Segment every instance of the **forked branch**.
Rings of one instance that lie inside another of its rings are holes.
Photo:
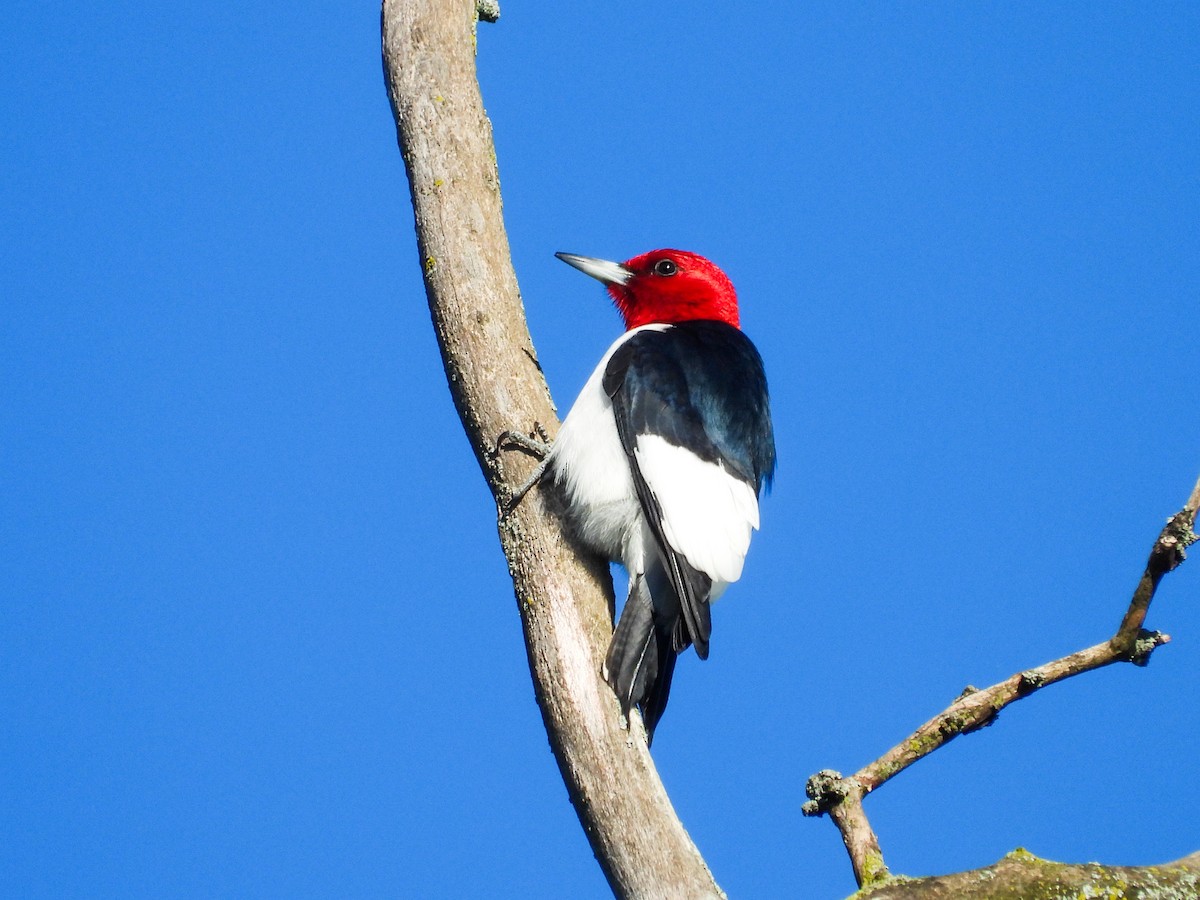
[[[903,770],[956,737],[991,724],[1001,709],[1051,684],[1116,662],[1130,662],[1143,667],[1154,649],[1170,640],[1168,635],[1142,629],[1150,605],[1162,577],[1184,561],[1186,548],[1198,539],[1194,530],[1200,499],[1199,479],[1184,507],[1169,520],[1153,544],[1146,567],[1116,634],[1109,640],[1020,673],[981,691],[970,686],[948,707],[878,759],[847,778],[832,770],[823,770],[810,778],[805,789],[810,799],[803,807],[804,815],[817,816],[828,812],[842,835],[859,887],[879,882],[888,875],[880,846],[863,810],[861,799]]]

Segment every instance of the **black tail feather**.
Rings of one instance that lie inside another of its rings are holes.
[[[678,653],[687,648],[691,642],[679,599],[666,572],[660,566],[652,566],[648,572],[635,578],[610,644],[606,658],[604,676],[617,695],[626,718],[634,706],[640,707],[649,745],[652,741],[654,731],[666,708]]]
[[[711,579],[683,562],[681,575],[686,579],[688,587],[687,594],[680,601],[680,614],[675,623],[673,641],[676,652],[681,652],[694,645],[698,657],[703,660],[708,658],[711,632],[711,606],[708,598],[711,588]]]
[[[660,661],[658,676],[650,691],[641,704],[643,721],[647,734],[647,746],[652,745],[655,729],[665,710],[669,696],[672,678],[678,654],[667,646]]]
[[[610,644],[606,658],[604,676],[618,697],[623,713],[628,717],[633,706],[640,705],[657,678],[659,666],[658,643],[655,639],[654,614],[651,598],[643,578],[639,576],[632,585]]]

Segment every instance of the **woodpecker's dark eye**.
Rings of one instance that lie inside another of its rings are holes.
[[[653,269],[656,275],[665,276],[670,276],[676,274],[678,268],[675,262],[669,259],[661,259],[654,264]]]

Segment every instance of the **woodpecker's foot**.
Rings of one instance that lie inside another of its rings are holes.
[[[528,479],[516,488],[502,507],[502,515],[508,515],[518,506],[529,490],[541,480],[548,466],[551,446],[548,436],[541,424],[535,422],[534,427],[538,437],[510,430],[501,433],[497,439],[493,455],[497,458],[506,447],[524,450],[539,459],[540,463],[531,474]]]
[[[551,443],[541,423],[534,422],[534,430],[537,436],[507,429],[498,436],[493,451],[493,457],[498,457],[506,447],[521,449],[541,460],[545,459],[551,448]]]

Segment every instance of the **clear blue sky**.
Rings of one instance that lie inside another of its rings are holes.
[[[0,894],[27,897],[604,897],[607,892],[558,777],[534,702],[491,503],[451,408],[424,303],[407,193],[380,71],[376,4],[58,6],[20,1],[7,6],[0,48],[0,498]],[[805,777],[824,766],[851,771],[884,751],[960,692],[1108,637],[1118,621],[1154,536],[1200,475],[1200,252],[1200,5],[1185,3],[695,5],[506,3],[500,25],[480,27],[478,63],[498,146],[510,236],[537,349],[564,410],[620,326],[599,287],[552,258],[556,249],[620,259],[664,244],[704,252],[730,272],[771,377],[781,468],[743,579],[717,606],[711,660],[683,659],[653,753],[683,820],[732,897],[842,897],[854,886],[835,828],[799,815]],[[1157,863],[1199,849],[1200,558],[1166,579],[1148,623],[1175,636],[1145,670],[1118,667],[1042,692],[888,784],[867,806],[893,870],[916,875],[988,864],[1017,845],[1058,860]]]

